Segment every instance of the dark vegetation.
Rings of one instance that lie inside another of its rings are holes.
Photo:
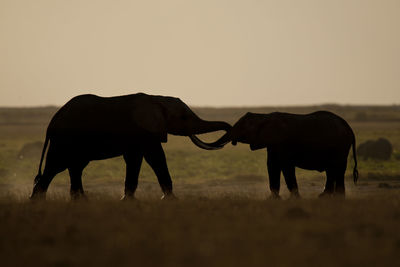
[[[204,151],[194,146],[187,138],[170,136],[168,143],[164,145],[178,201],[164,202],[159,199],[162,194],[154,174],[145,162],[140,174],[137,201],[121,203],[125,170],[122,158],[92,162],[84,172],[83,182],[89,198],[89,202],[69,202],[69,177],[65,172],[57,176],[50,187],[47,202],[31,203],[27,199],[32,189],[33,178],[36,174],[46,127],[57,107],[15,109],[0,108],[0,250],[1,266],[45,265],[50,266],[94,265],[107,266],[287,266],[399,266],[400,240],[400,106],[348,106],[326,105],[312,107],[208,108],[194,108],[195,112],[204,119],[234,122],[248,111],[265,113],[275,111],[306,113],[321,109],[333,111],[347,120],[354,130],[358,143],[385,138],[392,144],[393,152],[387,161],[359,158],[360,177],[357,186],[353,186],[351,174],[353,163],[350,152],[346,184],[346,200],[321,200],[316,197],[322,192],[325,181],[324,174],[297,169],[299,188],[304,199],[275,201],[269,200],[268,179],[264,151],[251,152],[246,145],[228,146],[219,151]],[[215,140],[221,133],[203,135],[204,140]],[[282,196],[285,200],[289,194],[282,182]]]
[[[389,160],[391,157],[393,150],[392,143],[391,145],[390,141],[385,138],[380,138],[376,140],[368,140],[364,142],[357,147],[357,152],[358,156],[366,160],[370,159],[385,160]]]

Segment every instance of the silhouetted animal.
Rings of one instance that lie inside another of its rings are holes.
[[[360,156],[364,159],[369,159],[367,158],[382,160],[389,160],[393,151],[393,149],[392,145],[389,140],[388,140],[384,138],[380,138],[376,140],[369,140],[363,143],[358,146],[357,151],[358,155]]]
[[[267,163],[270,187],[272,197],[279,197],[280,183],[280,175],[282,171],[287,185],[292,196],[299,196],[298,187],[295,175],[295,167],[311,170],[326,171],[327,179],[324,192],[320,196],[330,195],[335,192],[341,195],[345,193],[344,177],[347,165],[347,159],[350,147],[353,146],[353,153],[355,164],[353,174],[355,183],[358,177],[357,164],[355,149],[355,137],[351,128],[344,119],[330,112],[319,111],[306,115],[302,115],[276,112],[268,114],[247,113],[223,136],[215,142],[207,145],[219,147],[231,141],[234,146],[238,142],[250,144],[251,150],[266,148],[268,156]]]
[[[47,131],[38,173],[34,181],[34,186],[31,198],[44,198],[49,185],[55,175],[68,168],[71,185],[70,191],[72,198],[84,196],[81,177],[83,170],[90,161],[105,159],[122,155],[126,163],[125,198],[133,197],[137,186],[139,172],[143,158],[149,163],[156,175],[165,197],[173,197],[172,184],[161,142],[167,142],[167,134],[186,136],[191,136],[197,146],[204,148],[210,148],[193,135],[222,130],[228,131],[231,127],[227,122],[207,121],[201,119],[180,99],[172,97],[156,96],[139,93],[130,95],[111,97],[101,97],[94,95],[82,95],[75,97],[58,110],[50,122]],[[41,172],[41,166],[49,142],[50,142],[43,174]]]

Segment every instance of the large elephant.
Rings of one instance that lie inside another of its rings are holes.
[[[84,196],[84,192],[81,178],[83,170],[90,161],[105,159],[122,155],[126,163],[125,193],[124,198],[133,198],[138,182],[139,172],[143,158],[147,161],[154,171],[157,177],[165,198],[174,198],[171,179],[168,169],[164,152],[161,143],[167,141],[167,134],[190,136],[200,148],[212,149],[193,135],[222,130],[228,131],[231,127],[228,123],[217,121],[206,121],[201,119],[183,102],[179,98],[150,95],[139,93],[130,95],[111,97],[101,97],[94,95],[82,95],[75,97],[58,110],[49,123],[39,167],[38,174],[34,180],[34,185],[31,199],[44,198],[49,185],[55,175],[66,169],[70,172],[70,193],[72,198],[78,198]],[[42,175],[41,168],[45,153],[50,141],[43,173]],[[217,146],[213,148],[222,148]]]
[[[347,165],[347,158],[352,145],[355,164],[353,172],[354,182],[358,180],[357,162],[355,148],[355,137],[351,128],[345,120],[331,112],[319,111],[310,114],[302,115],[276,112],[267,114],[246,113],[227,133],[214,143],[209,143],[209,147],[219,147],[231,142],[234,146],[238,142],[249,144],[252,150],[267,148],[267,164],[271,194],[272,197],[279,197],[280,183],[280,174],[283,173],[287,186],[292,196],[298,197],[299,193],[295,173],[295,167],[311,170],[326,171],[327,179],[324,192],[319,196],[326,196],[335,193],[344,196],[345,192],[344,177]]]

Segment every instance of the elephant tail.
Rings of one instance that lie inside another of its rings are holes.
[[[49,139],[48,133],[46,133],[45,141],[42,152],[41,157],[40,163],[39,165],[38,174],[36,178],[35,177],[35,181],[40,177],[42,176],[42,171],[41,171],[45,153],[48,145]]]
[[[357,163],[356,148],[356,142],[355,137],[353,137],[353,141],[352,146],[354,162],[353,174],[354,184],[356,184],[358,179],[359,175],[357,167]]]

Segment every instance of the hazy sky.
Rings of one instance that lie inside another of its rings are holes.
[[[285,105],[328,103],[353,104],[400,104],[400,0],[294,0],[290,1],[244,0],[153,1],[115,0],[111,1],[93,0],[0,0],[0,106],[26,106],[54,104],[61,105],[77,94],[91,93],[107,96],[133,93],[141,91],[145,93],[178,96],[188,104],[202,106]]]

